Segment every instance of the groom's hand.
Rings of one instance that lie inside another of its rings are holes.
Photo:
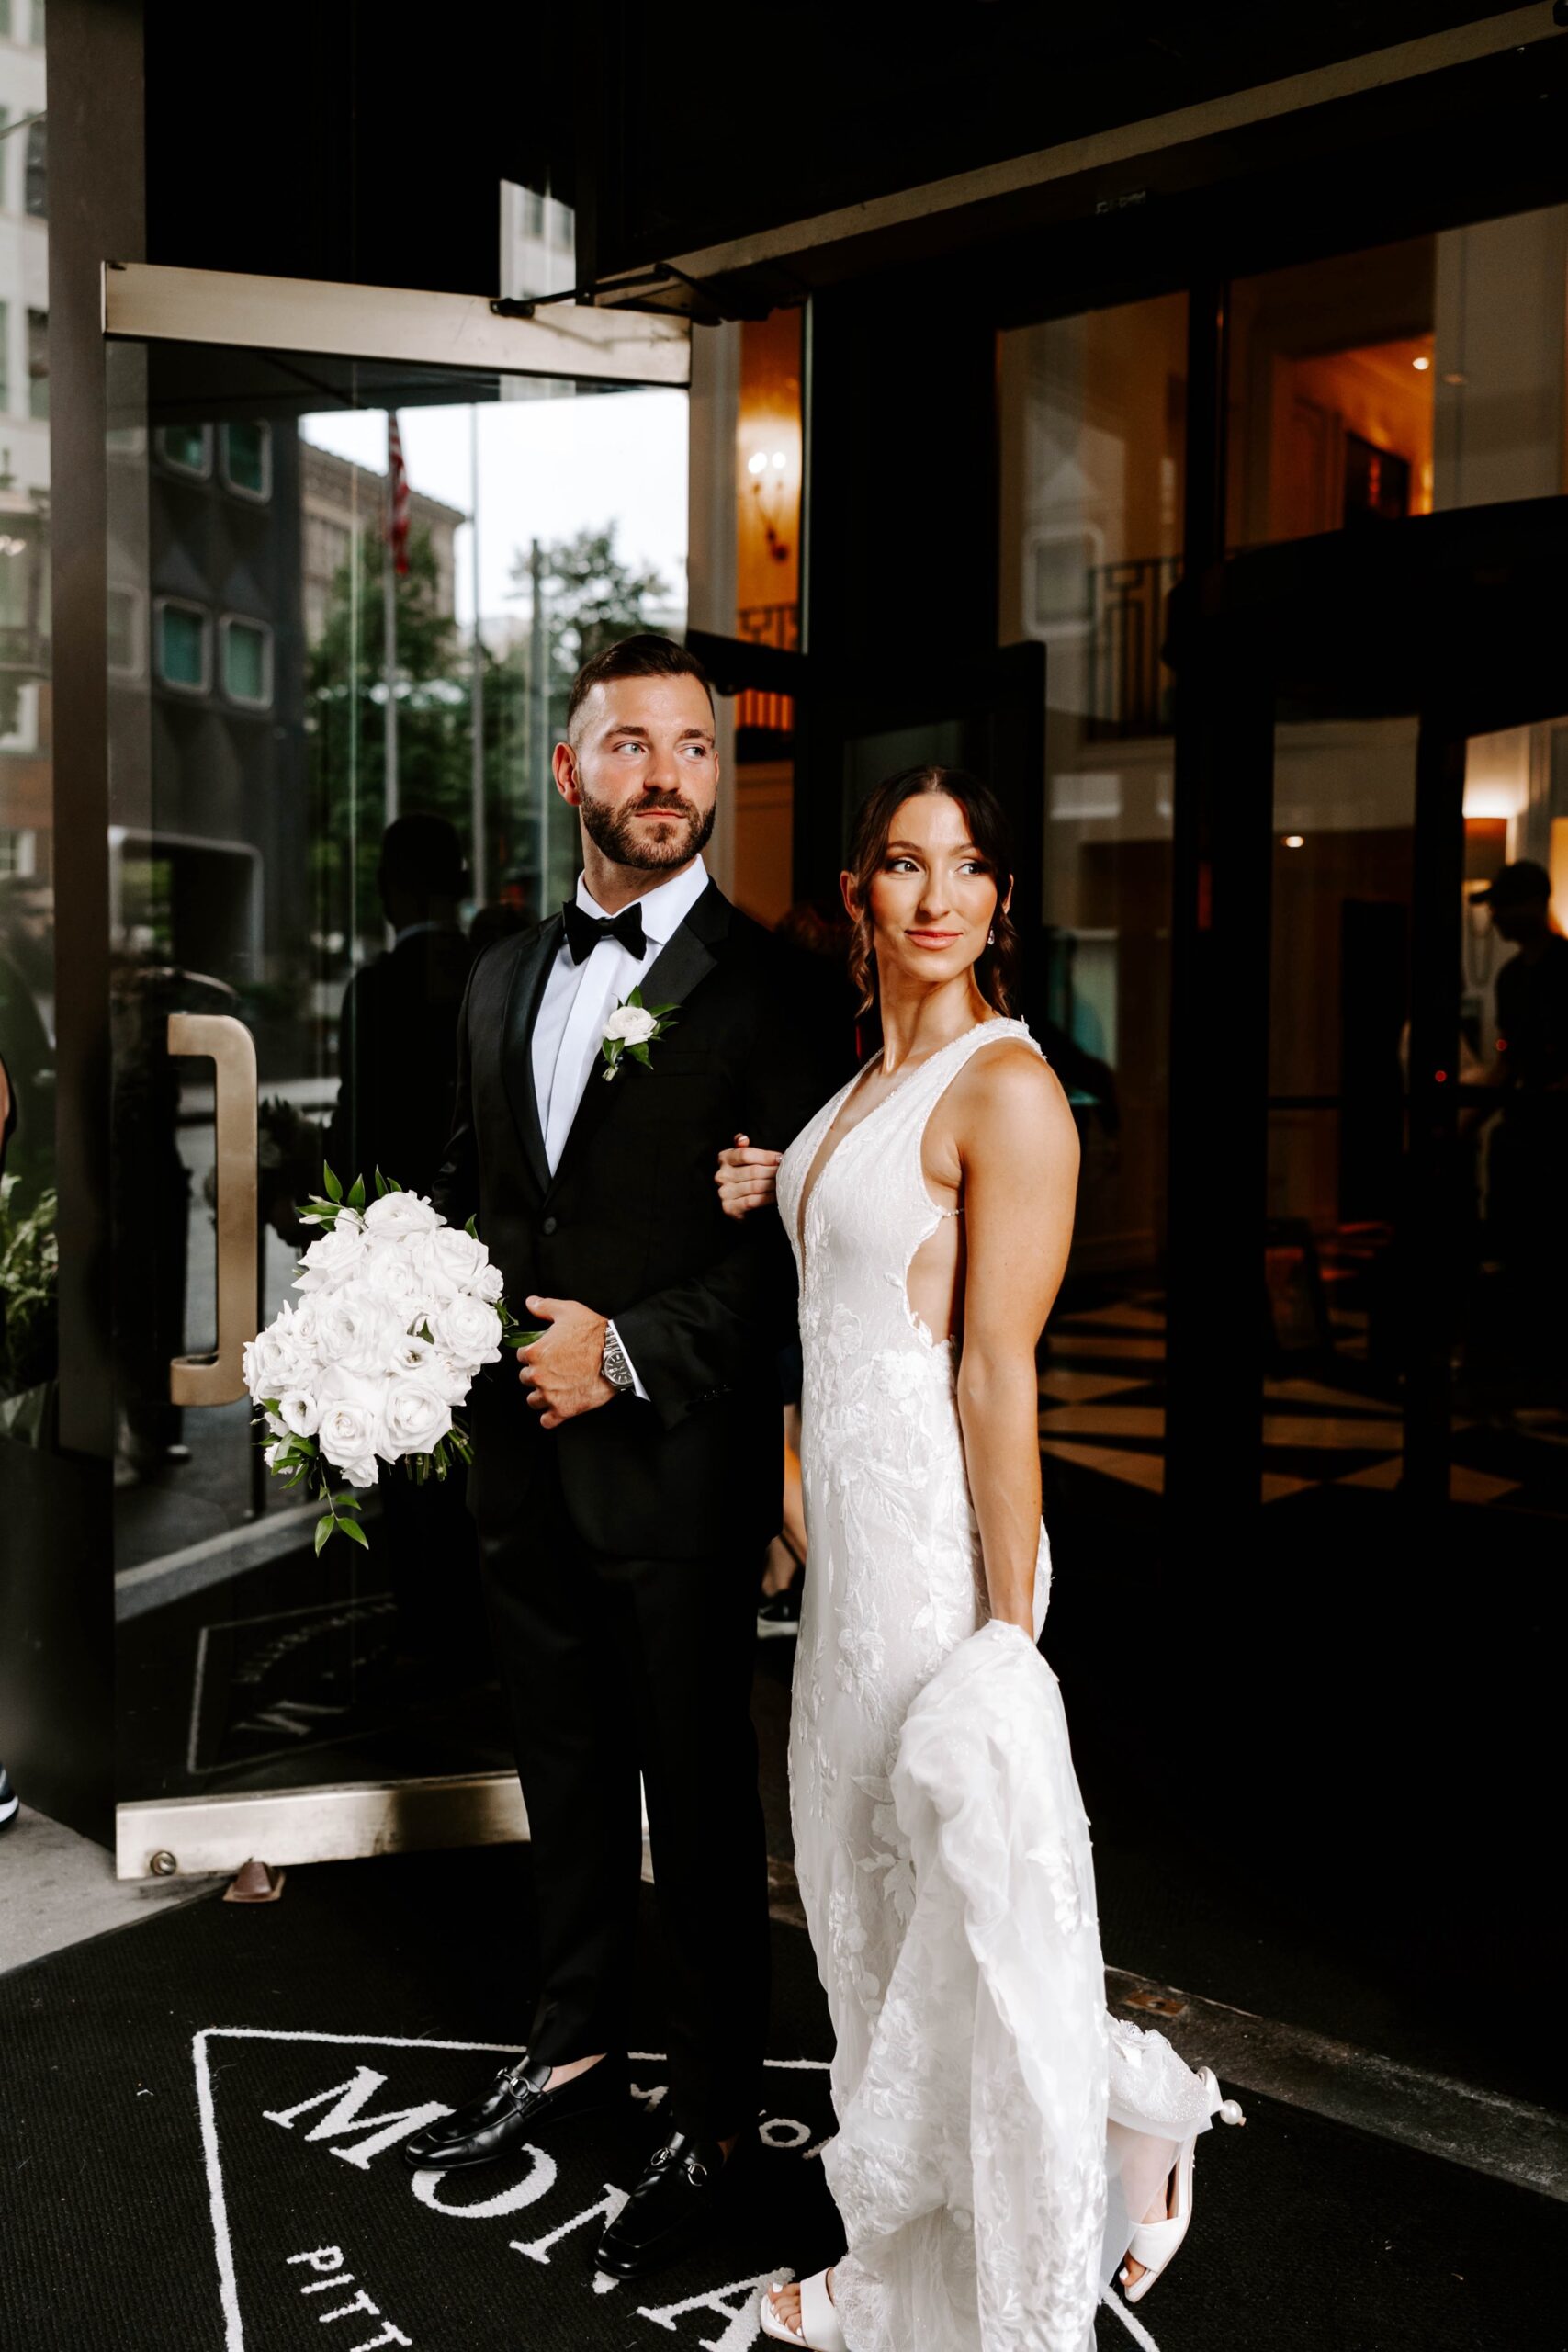
[[[540,1339],[515,1351],[529,1407],[541,1415],[541,1425],[547,1430],[611,1401],[617,1393],[601,1371],[607,1319],[577,1302],[532,1295],[525,1302],[529,1313],[550,1327]]]

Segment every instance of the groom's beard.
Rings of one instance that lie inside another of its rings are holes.
[[[640,871],[671,870],[688,864],[704,849],[714,830],[717,803],[705,814],[676,794],[649,795],[617,808],[592,799],[580,784],[581,817],[587,834],[604,855],[615,863]],[[637,813],[650,808],[673,810],[685,821],[674,829],[651,831],[640,822]]]

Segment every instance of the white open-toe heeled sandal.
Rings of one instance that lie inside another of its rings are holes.
[[[1140,2222],[1132,2233],[1128,2255],[1143,2266],[1143,2276],[1130,2284],[1125,2267],[1118,2275],[1128,2304],[1142,2301],[1179,2251],[1190,2223],[1193,2200],[1193,2179],[1196,2137],[1183,2143],[1175,2168],[1177,2197],[1174,2210],[1163,2221]],[[1245,2124],[1245,2114],[1236,2101],[1222,2098],[1219,2084],[1210,2068],[1200,2070],[1210,2097],[1210,2114],[1226,2124]]]
[[[771,2291],[764,2289],[760,2300],[759,2312],[761,2331],[769,2339],[796,2347],[795,2352],[849,2352],[827,2285],[826,2268],[800,2282],[802,2331],[798,2334],[777,2315]]]

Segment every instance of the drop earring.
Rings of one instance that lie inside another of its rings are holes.
[[[993,927],[988,933],[987,937],[987,945],[994,945],[995,942],[995,932]]]

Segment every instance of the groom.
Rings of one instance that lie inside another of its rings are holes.
[[[754,2138],[767,2004],[766,1859],[749,1704],[760,1555],[781,1523],[782,1431],[775,1352],[792,1324],[795,1293],[790,1245],[777,1218],[725,1219],[716,1192],[716,1152],[739,1131],[788,1139],[839,1082],[813,969],[728,903],[704,866],[718,786],[712,693],[697,660],[665,637],[640,634],[597,654],[576,678],[553,771],[560,797],[579,812],[583,865],[574,901],[530,933],[494,945],[475,966],[460,1017],[455,1125],[434,1198],[454,1224],[475,1213],[514,1314],[545,1334],[486,1376],[473,1396],[470,1502],[479,1524],[489,1610],[509,1700],[535,1862],[542,1981],[526,2053],[471,2104],[404,2144],[411,2165],[456,2167],[499,2158],[559,2120],[622,2101],[640,1864],[639,1770],[646,1792],[665,1966],[671,2130],[596,2251],[599,2269],[630,2278],[671,2260],[705,2229]],[[637,986],[647,1005],[676,1008],[666,1031],[606,1077],[605,1023]]]

